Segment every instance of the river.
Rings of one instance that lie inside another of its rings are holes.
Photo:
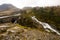
[[[31,18],[43,26],[44,29],[49,29],[59,35],[60,35],[60,33],[58,31],[54,29],[47,23],[39,21],[35,16],[32,16]]]

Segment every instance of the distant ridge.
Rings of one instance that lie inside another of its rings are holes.
[[[0,6],[0,16],[9,15],[17,13],[19,10],[20,12],[20,9],[11,4],[3,4],[1,5]]]
[[[1,5],[0,6],[0,11],[2,11],[10,9],[17,10],[19,8],[17,8],[11,4],[3,4]]]

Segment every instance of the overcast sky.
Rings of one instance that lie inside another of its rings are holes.
[[[26,6],[26,7],[29,6],[35,7],[36,6],[51,6],[60,5],[60,0],[0,0],[0,5],[5,3],[9,3],[14,5],[15,6],[19,8],[22,8]]]

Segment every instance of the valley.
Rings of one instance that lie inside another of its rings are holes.
[[[21,9],[19,9],[10,4],[7,5],[7,4],[4,4],[5,7],[5,5],[9,8],[7,9],[3,9],[3,11],[1,8],[0,13],[0,40],[60,40],[60,6],[54,7],[56,6],[50,7],[44,7],[46,8],[40,7],[35,7],[31,8],[33,7],[28,7]],[[1,5],[0,4],[0,6],[1,6]],[[2,4],[2,6],[3,6],[3,5]],[[11,7],[9,7],[9,6],[10,6]]]

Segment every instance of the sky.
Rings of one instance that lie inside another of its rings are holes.
[[[43,7],[48,6],[55,6],[60,5],[60,0],[0,0],[0,5],[5,3],[9,4],[13,4],[15,6],[19,8],[28,7],[33,7],[38,6],[42,7],[43,5]]]

